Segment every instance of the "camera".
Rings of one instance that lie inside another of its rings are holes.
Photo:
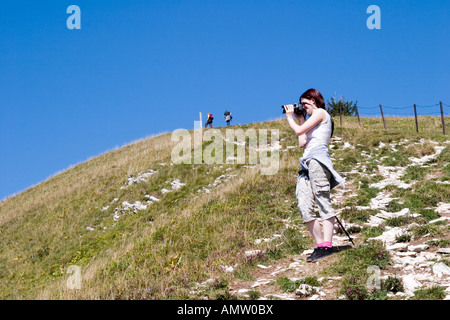
[[[300,103],[295,103],[293,104],[294,108],[294,113],[297,115],[303,115],[303,117],[306,117],[306,110],[303,109],[303,105]],[[286,113],[285,107],[286,106],[282,105],[283,113]]]

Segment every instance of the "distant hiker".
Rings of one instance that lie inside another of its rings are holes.
[[[226,110],[224,113],[224,117],[228,127],[230,124],[230,122],[232,118],[232,113],[230,113],[230,112]]]
[[[345,180],[334,170],[328,149],[328,145],[334,127],[331,117],[326,110],[322,94],[317,89],[310,89],[302,94],[299,101],[306,112],[301,115],[294,114],[300,124],[293,119],[294,111],[294,105],[284,105],[289,125],[297,135],[299,140],[299,146],[304,149],[303,156],[300,160],[301,168],[297,176],[296,194],[298,201],[298,208],[304,222],[317,245],[312,254],[307,258],[307,262],[313,262],[338,251],[337,247],[332,247],[332,240],[336,214],[331,204],[330,190],[340,184],[345,186]],[[323,223],[323,231],[314,212],[315,201],[318,205],[319,213]],[[306,113],[311,116],[305,121]]]
[[[207,120],[205,124],[205,129],[209,124],[210,126],[211,127],[212,127],[212,123],[214,118],[212,114],[209,112],[207,112]]]

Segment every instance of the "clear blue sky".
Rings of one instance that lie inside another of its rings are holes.
[[[11,0],[0,4],[0,200],[25,189],[72,165],[138,139],[179,128],[192,129],[199,113],[212,112],[215,116],[214,126],[224,125],[223,112],[228,108],[233,114],[235,123],[242,124],[270,120],[281,116],[281,105],[297,101],[301,93],[312,87],[319,89],[327,100],[334,95],[358,102],[361,115],[379,112],[374,108],[380,105],[406,107],[415,103],[424,106],[433,105],[441,101],[450,105],[450,0],[345,1],[267,0],[199,0],[121,1],[77,0],[33,1]],[[67,7],[73,4],[81,8],[81,30],[69,30],[66,25]],[[377,4],[381,10],[381,30],[369,30],[366,25],[368,5]],[[392,112],[411,116],[411,109]],[[423,112],[439,112],[438,108],[423,108]]]

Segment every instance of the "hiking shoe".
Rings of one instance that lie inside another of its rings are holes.
[[[317,247],[309,257],[307,257],[306,261],[309,262],[314,262],[326,257],[336,252],[337,252],[334,247]]]
[[[308,262],[312,262],[313,261],[315,256],[317,255],[320,248],[318,247],[316,247],[313,251],[313,253],[306,258],[307,263]]]

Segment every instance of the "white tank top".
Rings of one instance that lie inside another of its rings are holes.
[[[326,116],[326,120],[321,122],[308,132],[306,134],[306,141],[307,143],[303,155],[305,158],[311,150],[320,145],[325,145],[327,148],[331,135],[332,127],[330,115],[325,110],[320,108],[315,111],[315,112],[319,111],[324,112]]]

